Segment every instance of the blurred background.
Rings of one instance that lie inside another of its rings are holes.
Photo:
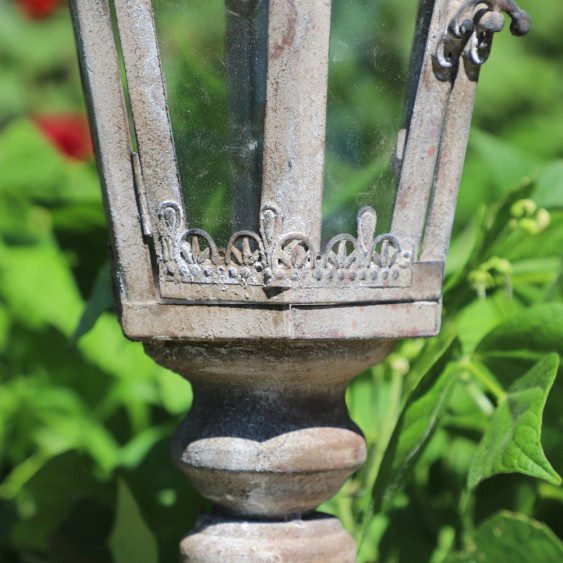
[[[176,560],[177,541],[191,528],[198,513],[208,507],[169,460],[169,439],[191,402],[190,384],[146,358],[140,344],[125,341],[112,308],[105,219],[82,95],[68,5],[64,0],[0,0],[0,562],[88,561],[143,562]],[[472,459],[496,404],[484,382],[470,380],[466,367],[483,337],[500,325],[530,311],[559,311],[562,306],[563,184],[563,4],[558,0],[522,0],[520,6],[532,13],[533,29],[525,38],[512,38],[507,29],[495,38],[492,56],[482,71],[447,271],[444,330],[438,339],[400,343],[388,361],[356,379],[347,396],[353,418],[363,427],[371,450],[368,463],[323,510],[337,514],[360,545],[360,561],[444,561],[467,546],[474,528],[494,512],[504,508],[543,522],[563,538],[563,489],[522,475],[498,476],[470,492],[465,484]],[[361,205],[374,204],[380,216],[381,233],[388,226],[394,194],[390,158],[401,123],[409,57],[417,5],[414,0],[333,0],[323,236],[354,230],[355,212]],[[193,225],[208,229],[223,245],[230,232],[229,214],[217,212],[230,206],[230,178],[223,3],[215,0],[154,0],[158,29],[164,29],[161,45],[182,181]],[[432,427],[388,504],[377,511],[377,476],[385,450],[416,381],[441,359],[445,348],[457,367],[454,390],[444,404],[440,423]],[[558,378],[546,404],[542,441],[548,458],[557,471],[563,471],[563,385]],[[525,364],[490,366],[498,380],[505,385]],[[545,351],[560,351],[562,344],[554,342]]]

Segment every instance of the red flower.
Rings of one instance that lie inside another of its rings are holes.
[[[60,152],[71,158],[81,160],[87,160],[92,154],[93,150],[90,132],[87,120],[82,114],[61,114],[59,115],[46,115],[35,117],[34,122],[42,132]]]
[[[60,6],[61,0],[16,0],[16,1],[20,8],[27,17],[34,20],[40,20],[46,18]]]

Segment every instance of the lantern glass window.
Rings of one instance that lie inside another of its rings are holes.
[[[267,55],[268,2],[257,0],[247,13],[240,7],[244,2],[217,0],[195,0],[188,2],[173,0],[154,0],[153,4],[162,68],[167,87],[168,104],[184,201],[190,226],[203,228],[220,244],[225,244],[232,233],[240,229],[258,230],[262,177]],[[396,0],[337,0],[332,3],[327,100],[326,152],[323,199],[323,244],[341,232],[355,232],[357,209],[367,205],[377,208],[379,231],[389,230],[396,190],[396,178],[392,169],[392,160],[397,141],[397,133],[403,126],[404,100],[416,11],[410,1],[398,0],[403,6],[397,11]]]
[[[355,232],[356,214],[359,208],[369,205],[377,209],[380,232],[389,230],[396,190],[396,178],[392,169],[392,160],[396,145],[398,132],[403,126],[404,101],[417,5],[408,0],[341,0],[333,2],[329,62],[325,180],[323,203],[323,240],[344,232]]]

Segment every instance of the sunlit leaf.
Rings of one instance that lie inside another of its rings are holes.
[[[536,358],[546,352],[557,352],[563,355],[563,303],[547,303],[533,306],[492,330],[477,346],[476,351],[479,355],[485,358],[494,356],[499,357],[521,357]]]
[[[470,147],[477,152],[488,167],[500,189],[497,193],[501,193],[510,189],[521,181],[525,177],[530,175],[538,166],[543,161],[535,155],[524,150],[506,141],[478,129],[474,127],[471,132],[470,141]]]
[[[49,237],[40,244],[27,246],[9,247],[0,245],[0,293],[9,305],[14,315],[27,325],[32,326],[51,325],[66,335],[70,335],[77,322],[82,306],[82,301],[71,272],[67,259],[59,249],[53,239]],[[44,282],[48,275],[48,283]]]
[[[539,362],[526,374],[513,383],[508,390],[506,396],[499,404],[481,442],[476,451],[469,471],[468,484],[470,488],[474,488],[483,480],[501,473],[520,473],[543,479],[554,484],[561,484],[561,479],[546,458],[541,445],[541,429],[542,415],[546,400],[556,375],[559,362],[557,354],[551,354]]]
[[[563,160],[557,160],[552,162],[547,166],[541,170],[538,180],[537,186],[533,196],[534,201],[540,206],[548,208],[563,208]]]

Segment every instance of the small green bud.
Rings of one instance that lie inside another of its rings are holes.
[[[514,203],[511,208],[511,213],[514,217],[518,218],[526,216],[531,216],[535,213],[537,209],[537,205],[533,200],[529,199],[522,199]]]
[[[537,221],[533,219],[529,218],[524,218],[519,221],[518,226],[526,233],[530,235],[537,235],[540,231]]]
[[[537,213],[536,218],[537,225],[540,232],[545,230],[549,225],[551,221],[551,215],[546,209],[540,208]]]
[[[513,272],[513,268],[510,262],[506,259],[494,256],[490,261],[491,263],[491,269],[496,270],[499,274],[506,275],[511,275]]]
[[[410,365],[409,361],[405,358],[401,357],[396,357],[391,362],[391,368],[397,372],[402,375],[406,375],[409,371]]]
[[[495,285],[493,276],[487,271],[479,269],[469,272],[468,279],[470,285],[473,289],[484,288],[491,288]]]

